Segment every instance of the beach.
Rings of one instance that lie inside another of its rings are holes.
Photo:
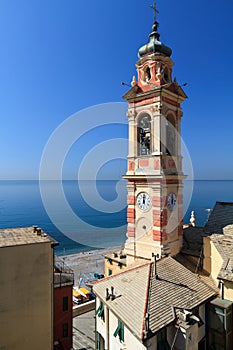
[[[64,255],[59,255],[58,258],[63,261],[65,265],[73,270],[74,274],[74,286],[78,285],[80,278],[84,280],[89,278],[93,278],[95,273],[104,274],[104,256],[109,253],[117,251],[122,250],[122,245],[118,246],[115,246],[83,252],[74,254]]]

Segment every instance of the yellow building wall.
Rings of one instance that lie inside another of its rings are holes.
[[[228,281],[224,281],[224,298],[228,300],[233,301],[233,282]]]
[[[52,349],[53,335],[53,322],[52,318],[53,302],[53,250],[50,243],[44,243],[40,244],[32,244],[8,247],[4,247],[0,249],[0,350],[48,350]]]
[[[209,237],[205,237],[203,238],[204,248],[204,260],[203,267],[206,271],[210,273],[213,279],[214,279],[216,283],[217,285],[219,281],[217,278],[218,275],[220,270],[223,263],[223,260],[220,254],[216,248],[214,244]]]
[[[113,261],[110,263],[107,258],[105,258],[104,263],[104,276],[107,277],[110,275],[109,272],[110,269],[112,271],[112,275],[114,275],[123,271],[126,270],[126,266],[122,265],[121,268],[118,264],[118,262]]]
[[[209,237],[204,237],[203,241],[204,243],[204,262],[203,266],[205,270],[209,272],[216,283],[217,286],[219,282],[217,278],[218,275],[223,263],[223,260],[220,254],[216,248],[214,244]],[[224,283],[224,298],[228,300],[233,301],[233,282],[227,281],[223,281]]]

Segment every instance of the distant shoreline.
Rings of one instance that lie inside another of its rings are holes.
[[[77,259],[86,257],[87,256],[100,255],[100,254],[102,255],[106,253],[112,252],[117,250],[121,250],[122,249],[122,245],[115,245],[117,246],[112,246],[104,248],[95,248],[88,250],[84,250],[80,252],[67,254],[54,254],[61,258],[65,259],[70,258],[72,259],[73,258]]]
[[[122,245],[118,245],[112,246],[106,248],[94,249],[89,251],[85,251],[71,254],[57,255],[59,259],[63,260],[65,265],[72,269],[74,273],[74,286],[77,286],[80,278],[91,277],[96,271],[100,274],[104,274],[104,256],[109,253],[122,250]]]

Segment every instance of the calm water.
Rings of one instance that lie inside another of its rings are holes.
[[[44,184],[44,191],[48,194],[49,202],[49,217],[42,202],[39,185],[38,181],[0,181],[0,228],[37,225],[57,240],[61,244],[56,248],[58,253],[70,253],[105,246],[118,245],[123,243],[125,239],[126,225],[126,183],[122,180],[116,188],[116,182],[112,181],[98,181],[94,186],[93,182],[83,181],[81,185],[76,181],[64,181],[63,186],[65,205],[61,199],[56,182],[50,181]],[[233,181],[195,181],[192,198],[187,210],[185,217],[185,222],[189,222],[191,209],[195,211],[196,220],[198,225],[204,225],[207,219],[207,213],[205,209],[213,207],[216,201],[233,201]],[[184,195],[190,186],[190,182],[186,182],[184,188]],[[120,199],[117,203],[117,198]]]

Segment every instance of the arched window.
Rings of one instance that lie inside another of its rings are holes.
[[[138,154],[141,155],[147,155],[151,153],[151,117],[147,114],[145,114],[139,119],[138,124],[137,130],[138,134]]]
[[[165,83],[169,83],[170,81],[170,73],[168,68],[167,65],[164,69],[163,74],[163,76]]]
[[[171,114],[170,113],[167,117],[166,124],[166,154],[171,155],[171,156],[176,154],[176,135],[175,120],[174,116]]]
[[[143,79],[145,82],[149,82],[151,78],[151,72],[149,67],[147,66],[146,66],[143,71]]]

